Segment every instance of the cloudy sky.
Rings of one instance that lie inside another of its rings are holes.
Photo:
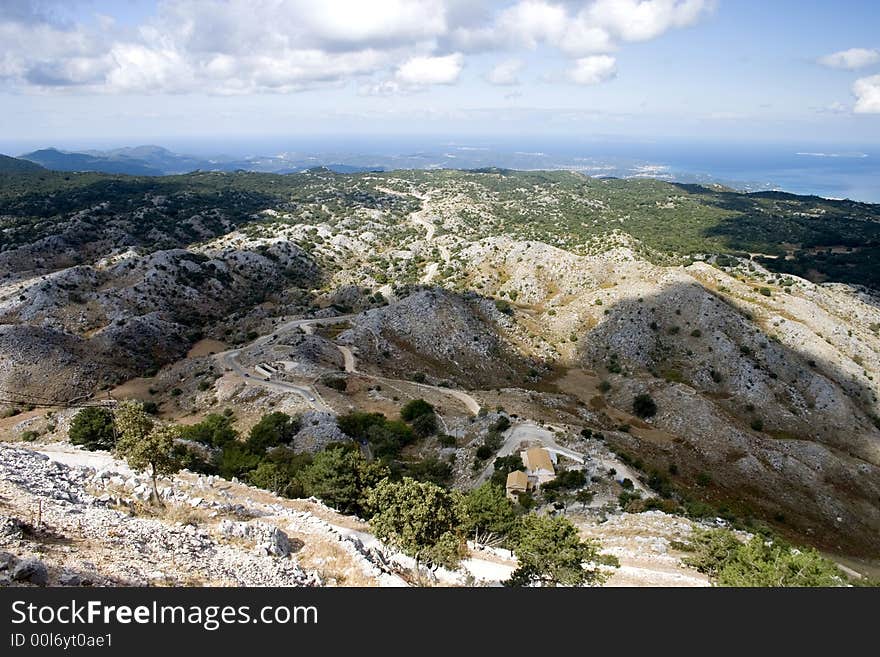
[[[880,3],[875,0],[800,1],[795,0],[251,0],[0,0],[0,142],[81,147],[93,141],[128,143],[187,137],[353,134],[619,135],[630,137],[681,137],[880,143]]]

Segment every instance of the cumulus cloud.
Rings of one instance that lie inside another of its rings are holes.
[[[853,86],[853,92],[857,99],[854,109],[855,113],[880,113],[880,74],[858,79]]]
[[[608,30],[615,35],[627,41],[643,41],[655,38],[671,29],[686,27],[694,24],[708,12],[713,9],[715,3],[710,0],[597,0],[586,11],[589,18],[598,26]]]
[[[415,57],[410,58],[399,67],[395,74],[395,79],[405,85],[418,86],[454,83],[458,78],[463,66],[463,56],[459,53],[454,53],[450,55],[434,57],[427,56]]]
[[[819,63],[825,66],[839,69],[854,70],[866,67],[880,62],[880,51],[875,49],[855,48],[833,53],[820,58]]]
[[[613,78],[616,76],[616,62],[615,58],[607,55],[594,55],[575,60],[573,68],[569,72],[569,76],[570,80],[578,84],[585,85],[591,85],[600,83]]]
[[[599,59],[630,41],[642,41],[694,23],[711,10],[714,0],[385,0],[374,2],[345,0],[162,0],[155,15],[134,26],[118,26],[108,17],[75,19],[77,5],[61,0],[1,0],[0,5],[0,86],[21,91],[77,87],[92,92],[125,93],[218,93],[292,92],[321,85],[356,82],[364,89],[376,89],[378,93],[399,93],[431,85],[456,83],[463,68],[465,54],[477,51],[514,53],[542,47],[555,49],[573,61],[572,80],[608,79],[613,73],[613,58]],[[485,77],[492,84],[515,84],[519,67],[509,58]]]
[[[518,59],[510,59],[498,63],[486,76],[486,80],[492,84],[502,86],[510,86],[519,84],[519,80],[518,76],[524,66],[523,62]]]

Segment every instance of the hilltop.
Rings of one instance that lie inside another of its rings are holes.
[[[30,173],[42,171],[44,169],[38,164],[22,159],[11,157],[4,155],[0,155],[0,174],[11,174]]]

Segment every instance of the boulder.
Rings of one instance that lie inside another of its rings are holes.
[[[31,558],[20,560],[12,571],[11,576],[14,581],[24,582],[28,582],[35,585],[44,586],[48,584],[48,571],[45,565],[37,559]]]

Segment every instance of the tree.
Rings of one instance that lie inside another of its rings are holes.
[[[508,474],[513,471],[522,470],[524,466],[520,455],[516,454],[503,457],[497,457],[493,463],[493,474],[490,480],[501,487],[505,487]]]
[[[721,586],[744,587],[821,587],[842,586],[845,582],[836,565],[811,548],[794,548],[780,539],[770,539],[756,535],[743,544],[730,530],[719,529],[715,530],[699,530],[693,534],[690,545],[693,555],[685,559],[685,563],[708,575],[714,584]]]
[[[553,517],[529,514],[522,518],[514,551],[519,563],[507,584],[513,586],[526,586],[536,584],[542,586],[596,584],[602,583],[608,576],[599,568],[600,564],[610,565],[614,561],[599,554],[599,544],[592,540],[582,542],[574,525],[564,517]]]
[[[432,413],[418,416],[412,421],[411,426],[414,434],[421,438],[425,438],[436,433],[438,424],[436,415],[432,411]]]
[[[292,484],[290,476],[284,468],[275,463],[265,461],[247,474],[247,480],[251,485],[271,491],[278,495],[288,495]]]
[[[405,421],[410,422],[421,416],[434,414],[435,412],[434,407],[423,399],[413,399],[405,404],[402,408],[400,414],[401,419]]]
[[[179,438],[179,428],[171,425],[157,425],[145,412],[140,402],[124,402],[116,409],[115,416],[118,433],[118,440],[115,447],[117,454],[124,458],[135,471],[149,471],[152,485],[153,499],[158,504],[162,504],[158,493],[157,480],[158,475],[168,475],[179,471],[181,464],[175,453],[175,440]]]
[[[71,443],[82,446],[86,449],[93,451],[98,450],[112,450],[116,442],[113,413],[107,408],[94,406],[84,408],[79,411],[71,423],[68,435]]]
[[[516,523],[516,512],[512,503],[506,496],[505,491],[502,487],[489,481],[469,491],[465,496],[465,504],[467,512],[467,517],[465,525],[468,535],[473,535],[475,542],[486,544],[496,543],[505,538],[512,532]]]
[[[314,496],[342,512],[363,514],[364,500],[367,489],[389,475],[387,468],[381,464],[367,462],[361,455],[358,449],[348,445],[335,444],[315,455],[313,462],[299,474],[306,495]]]
[[[651,417],[655,415],[657,411],[657,405],[648,393],[641,393],[634,398],[633,405],[633,412],[640,417],[645,418]]]
[[[194,425],[182,426],[180,430],[182,438],[221,448],[231,441],[237,440],[238,434],[232,425],[233,418],[227,415],[215,414],[209,414],[200,422]]]
[[[584,508],[591,503],[595,496],[595,493],[586,489],[582,489],[577,492],[575,496],[576,500],[581,503]]]
[[[298,420],[282,412],[274,412],[263,416],[259,422],[252,428],[246,441],[247,448],[254,453],[262,455],[270,448],[283,444],[288,444],[292,441],[294,436],[301,428]]]
[[[376,536],[415,558],[417,566],[421,562],[452,568],[456,567],[465,554],[464,528],[467,517],[467,511],[461,494],[427,482],[422,482],[406,477],[398,483],[385,478],[369,491],[367,498],[367,508],[372,514],[370,525]]]

